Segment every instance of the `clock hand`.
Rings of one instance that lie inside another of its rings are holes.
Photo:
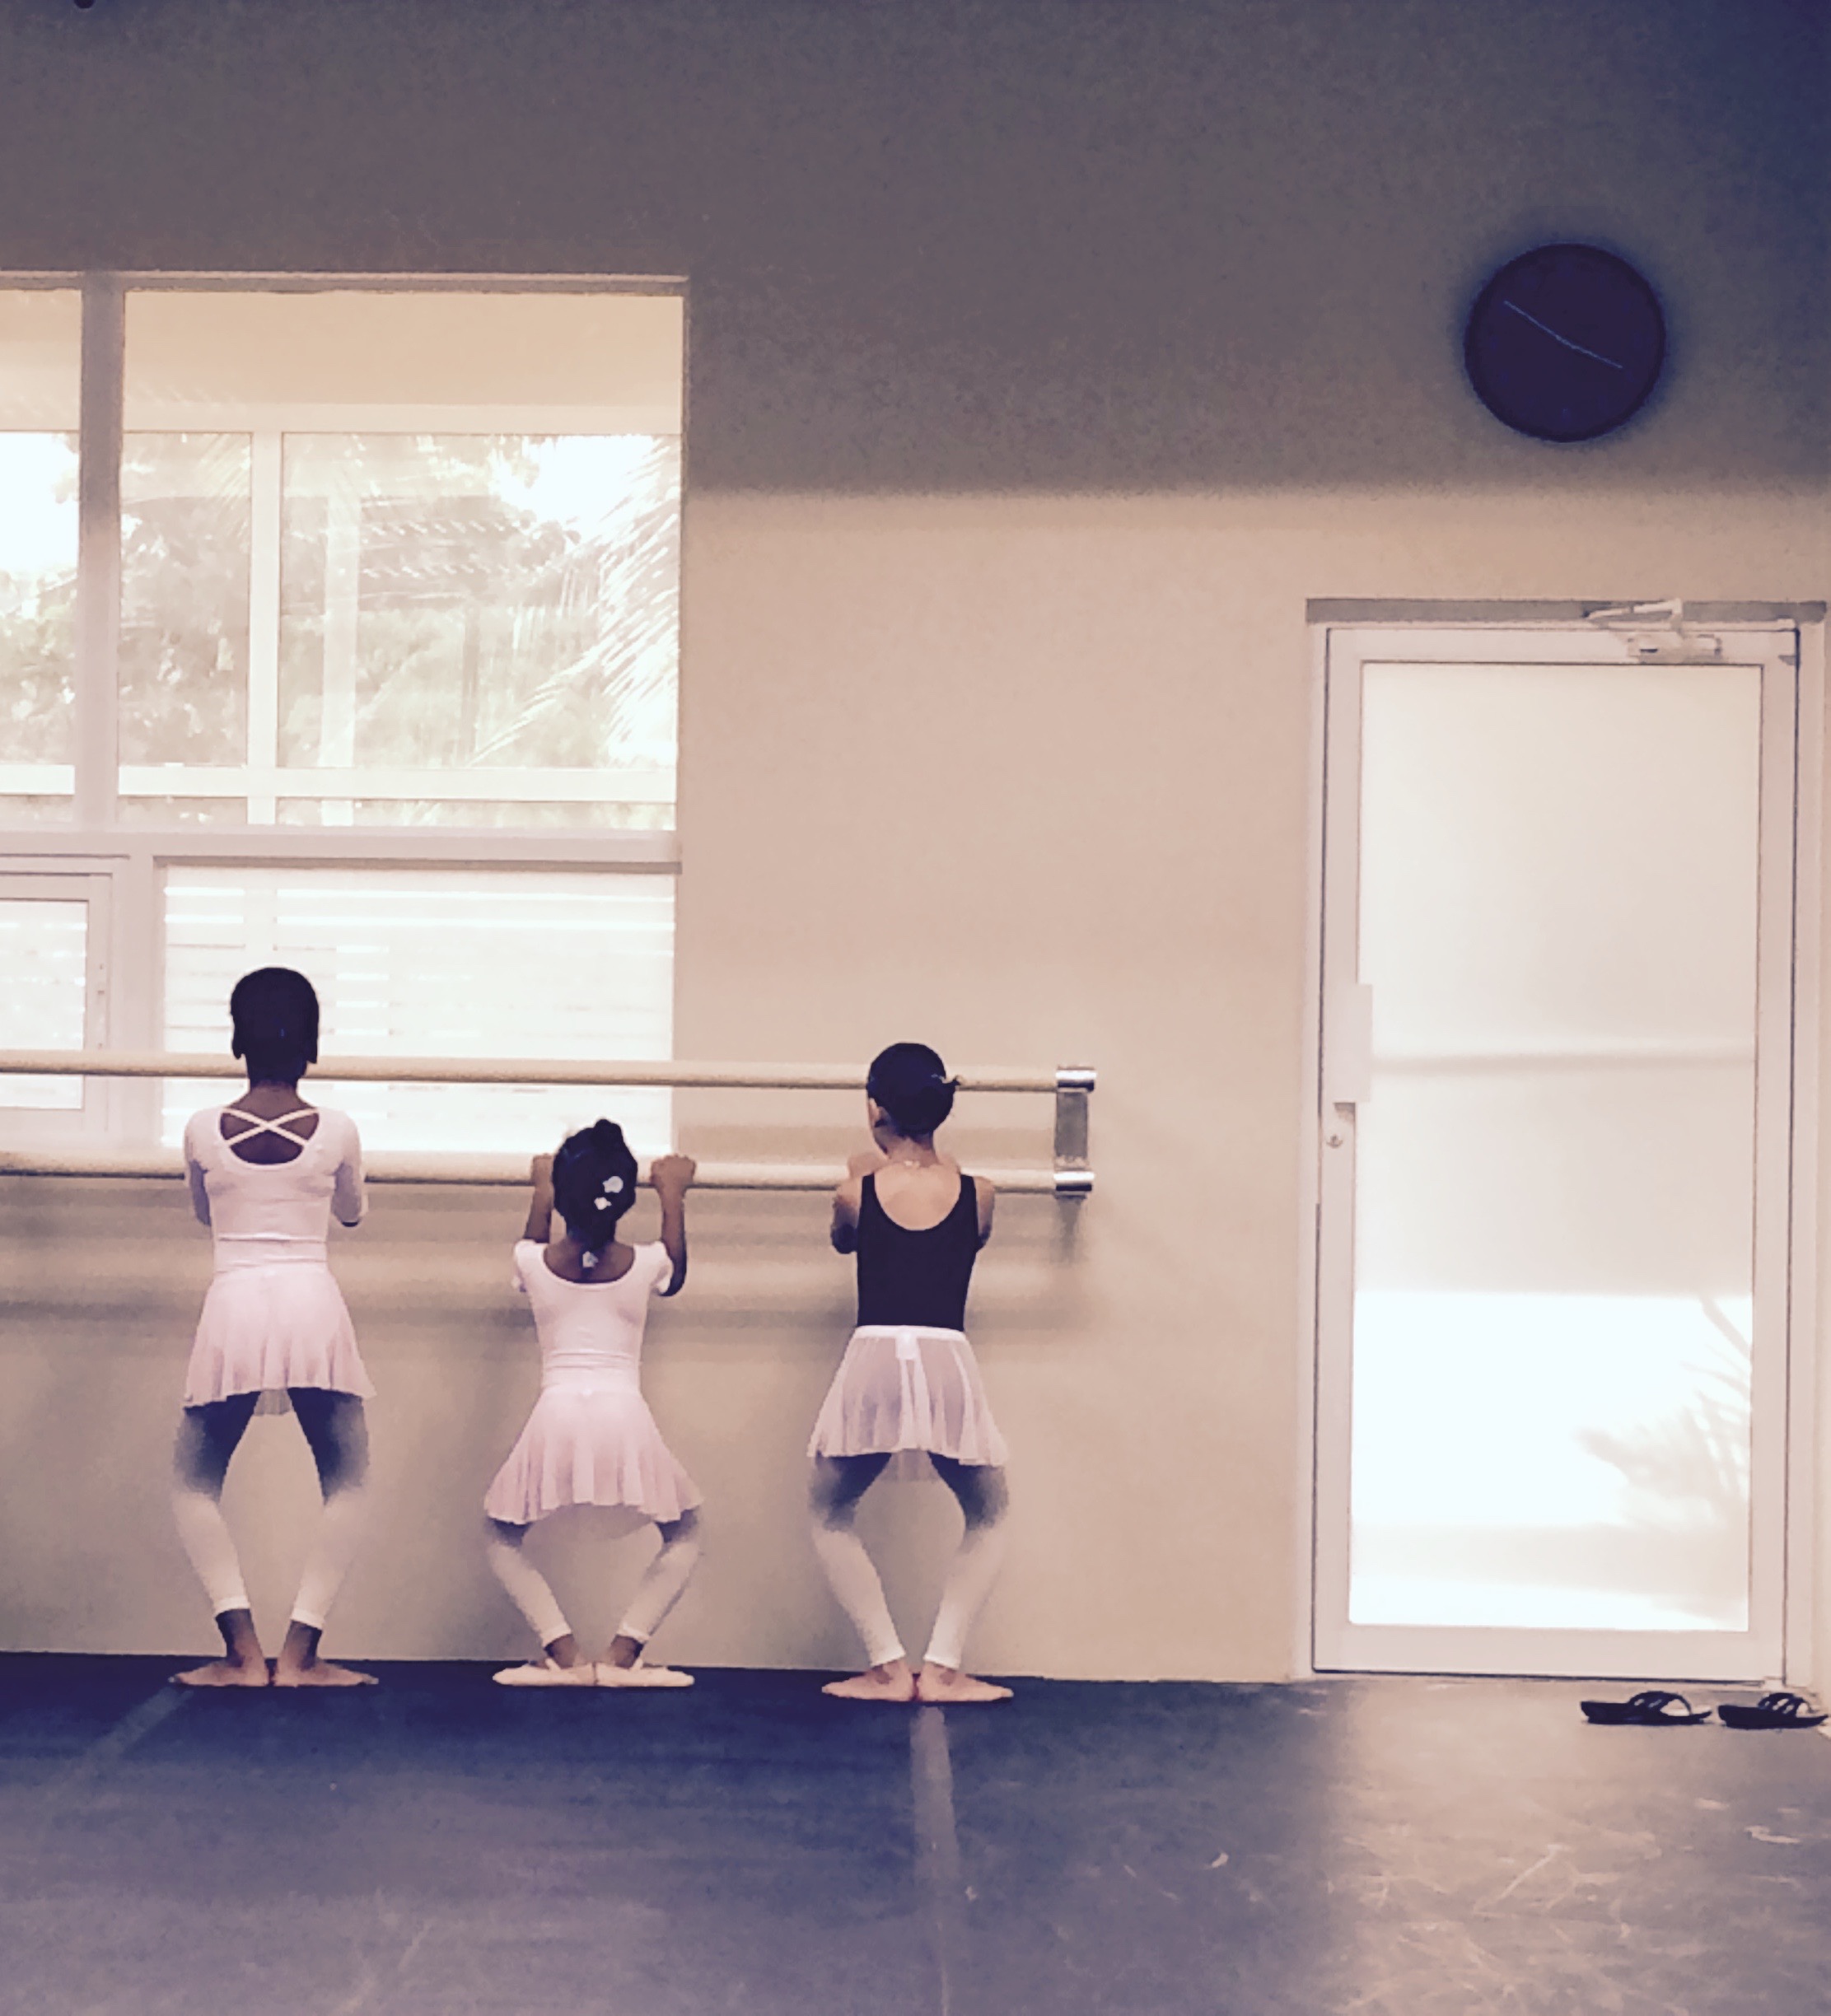
[[[1619,371],[1625,369],[1623,365],[1567,338],[1510,300],[1503,298],[1502,306],[1519,315],[1562,346]]]

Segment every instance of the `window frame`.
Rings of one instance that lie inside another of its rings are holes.
[[[681,276],[398,274],[0,272],[0,289],[80,290],[82,304],[78,441],[78,531],[74,669],[76,730],[71,812],[68,822],[7,826],[0,800],[0,875],[84,878],[107,890],[105,927],[90,939],[104,1006],[91,1022],[90,1048],[152,1049],[162,1047],[164,879],[168,868],[196,865],[359,868],[597,870],[608,875],[678,875],[681,855],[677,830],[650,828],[227,824],[191,827],[119,817],[121,796],[220,795],[188,781],[175,791],[154,767],[119,767],[122,446],[126,296],[138,292],[631,294],[678,297],[687,316],[686,285]],[[98,1128],[117,1144],[158,1138],[158,1080],[92,1081],[82,1112],[86,1135]],[[40,1122],[76,1117],[20,1108],[0,1112],[0,1134],[11,1140],[44,1134]],[[353,796],[387,796],[390,774],[377,770]],[[267,795],[244,770],[224,770],[222,796],[238,777],[255,798]],[[555,781],[558,790],[585,796],[588,771]],[[529,781],[539,772],[502,772],[503,791],[525,802],[511,780]],[[413,796],[469,796],[464,788],[413,790]],[[403,774],[390,783],[403,792],[420,780]]]

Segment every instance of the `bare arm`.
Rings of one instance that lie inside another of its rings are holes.
[[[194,1215],[199,1223],[208,1228],[211,1224],[210,1206],[202,1166],[187,1155],[186,1169],[190,1201]]]
[[[354,1227],[366,1216],[367,1201],[359,1142],[353,1125],[349,1126],[350,1150],[339,1164],[334,1179],[332,1207],[338,1221],[347,1228]],[[319,1125],[327,1124],[321,1118]]]
[[[684,1194],[693,1179],[696,1166],[692,1158],[675,1154],[657,1158],[651,1166],[650,1180],[661,1206],[661,1239],[673,1267],[669,1285],[660,1292],[665,1296],[675,1296],[684,1285],[688,1270],[688,1253],[684,1220]]]
[[[862,1199],[862,1183],[865,1175],[884,1165],[886,1159],[880,1152],[870,1150],[857,1152],[848,1160],[848,1176],[835,1191],[829,1238],[835,1251],[847,1256],[856,1251],[859,1217]]]
[[[993,1183],[988,1178],[976,1176],[972,1178],[974,1184],[979,1212],[979,1245],[982,1249],[988,1241],[992,1233],[996,1192]]]
[[[550,1238],[554,1205],[552,1181],[553,1156],[549,1155],[535,1155],[530,1169],[533,1190],[523,1234],[523,1239],[545,1245]]]

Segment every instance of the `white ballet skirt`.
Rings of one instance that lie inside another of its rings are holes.
[[[516,1285],[530,1297],[542,1355],[542,1389],[525,1426],[486,1494],[483,1508],[490,1519],[525,1526],[567,1505],[623,1507],[631,1523],[675,1521],[703,1500],[696,1486],[666,1444],[640,1389],[640,1356],[649,1299],[672,1280],[672,1262],[659,1242],[638,1247],[629,1271],[614,1281],[574,1282],[560,1279],[548,1268],[542,1245],[524,1239],[515,1247]]]
[[[184,1148],[194,1209],[213,1232],[215,1267],[189,1360],[183,1399],[189,1407],[251,1392],[262,1393],[267,1411],[283,1411],[285,1388],[304,1386],[370,1398],[375,1391],[361,1360],[350,1317],[328,1262],[327,1239],[331,1212],[346,1225],[358,1221],[366,1209],[357,1130],[348,1115],[320,1108],[318,1124],[294,1160],[259,1164],[238,1157],[221,1133],[221,1107],[194,1114],[185,1129]],[[301,1138],[283,1127],[269,1127],[287,1139]]]
[[[908,1479],[932,1473],[926,1455],[937,1453],[965,1464],[1002,1466],[1007,1461],[1007,1447],[993,1420],[971,1345],[964,1333],[956,1330],[869,1324],[854,1329],[816,1420],[809,1446],[810,1457],[892,1453],[898,1458],[890,1474]]]

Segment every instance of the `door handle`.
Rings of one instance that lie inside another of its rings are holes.
[[[1329,996],[1325,1020],[1324,1052],[1324,1104],[1336,1113],[1350,1111],[1365,1103],[1371,1094],[1372,1068],[1373,989],[1366,984],[1353,983],[1338,987]]]

